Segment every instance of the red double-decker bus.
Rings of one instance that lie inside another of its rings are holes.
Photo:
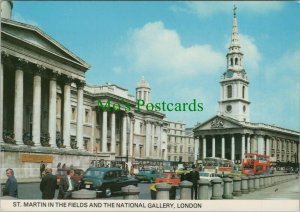
[[[258,154],[256,153],[245,153],[245,157],[242,162],[242,173],[245,175],[251,176],[254,175],[268,175],[270,172],[270,159],[269,161],[270,156]]]

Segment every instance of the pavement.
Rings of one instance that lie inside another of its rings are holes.
[[[38,177],[34,178],[17,178],[17,180],[18,184],[23,183],[40,183],[41,181],[42,180]],[[1,179],[1,183],[0,181],[1,184],[5,184],[7,179],[6,177],[5,179]]]
[[[270,187],[262,189],[261,190],[252,192],[248,194],[241,194],[243,195],[238,197],[234,195],[234,199],[239,200],[299,200],[300,196],[300,177],[297,179],[286,182]]]

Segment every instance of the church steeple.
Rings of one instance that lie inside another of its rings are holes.
[[[243,54],[241,50],[241,46],[239,40],[238,27],[237,20],[237,16],[236,11],[238,7],[234,6],[233,13],[233,22],[232,27],[231,42],[226,56],[227,60],[227,68],[220,83],[221,85],[221,92],[219,104],[219,115],[227,116],[235,119],[239,121],[250,121],[250,103],[248,93],[248,88],[249,84],[246,72],[243,67]]]
[[[237,8],[234,4],[234,12],[232,28],[231,41],[227,55],[227,69],[231,69],[237,71],[241,70],[242,68],[243,53],[242,53],[240,44],[239,39],[238,28],[236,11],[237,9]]]

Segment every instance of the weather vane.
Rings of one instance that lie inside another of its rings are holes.
[[[234,17],[236,17],[236,9],[237,9],[236,5],[234,5]]]

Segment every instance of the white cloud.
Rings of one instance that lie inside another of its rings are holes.
[[[164,24],[161,22],[152,22],[146,24],[141,28],[133,30],[130,34],[130,38],[123,53],[127,56],[133,65],[133,67],[136,71],[143,72],[159,73],[160,75],[170,78],[188,77],[203,74],[209,74],[218,72],[224,67],[225,63],[224,55],[213,50],[211,46],[207,44],[199,45],[195,45],[188,47],[183,46],[179,36],[176,31],[165,28]]]
[[[262,56],[257,47],[255,44],[255,40],[249,36],[247,35],[240,34],[240,40],[242,51],[244,54],[244,67],[248,73],[249,72],[250,72],[255,74],[259,72],[260,62],[262,58]]]
[[[181,11],[185,11],[190,12],[196,14],[201,17],[206,17],[216,13],[232,13],[233,5],[236,4],[238,8],[238,13],[249,13],[264,14],[269,12],[278,11],[284,6],[284,2],[271,2],[265,1],[261,2],[261,1],[244,2],[240,1],[239,2],[235,2],[229,1],[231,2],[187,2],[186,4],[186,8],[180,8],[177,6],[170,7],[172,8],[170,9],[176,12]]]
[[[16,21],[24,23],[38,27],[39,27],[38,23],[32,20],[24,18],[21,14],[17,13],[13,13],[13,15],[12,19]]]

